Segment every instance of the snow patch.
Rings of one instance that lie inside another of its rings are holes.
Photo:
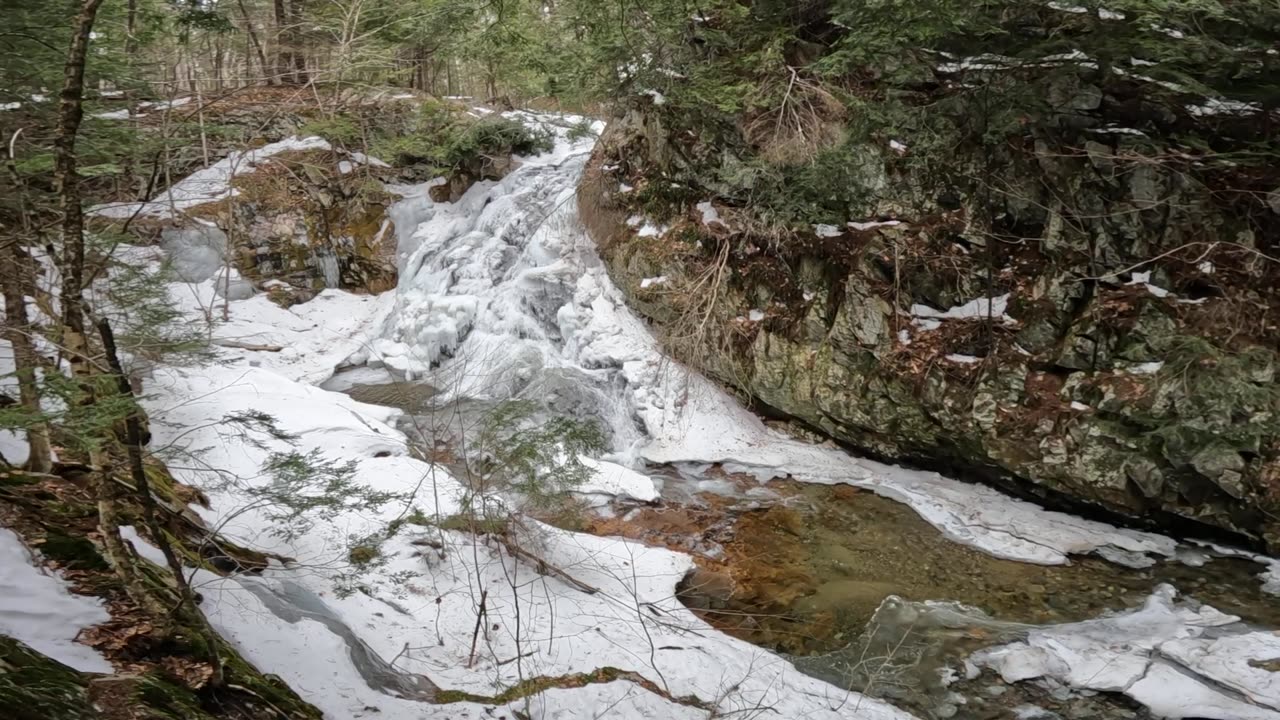
[[[846,224],[857,231],[864,231],[884,227],[892,227],[904,224],[898,220],[888,220],[886,221],[851,221]]]
[[[1261,112],[1262,108],[1261,104],[1217,98],[1208,98],[1204,103],[1196,105],[1189,105],[1185,108],[1194,116],[1201,117],[1221,115],[1246,115]]]
[[[718,224],[726,229],[728,224],[724,223],[719,213],[710,200],[696,204],[696,209],[700,211],[701,215],[702,223],[708,227],[714,224]]]
[[[112,673],[112,667],[95,649],[75,642],[81,630],[109,621],[110,617],[98,600],[72,594],[62,578],[39,567],[17,535],[7,528],[0,528],[0,634],[15,638],[48,657],[82,672]]]
[[[1165,298],[1172,294],[1168,290],[1150,283],[1152,272],[1133,272],[1130,280],[1125,285],[1144,285],[1149,293],[1159,298]]]
[[[669,226],[656,224],[646,221],[642,227],[638,231],[637,235],[640,237],[661,237],[669,230]]]
[[[913,304],[909,311],[912,316],[918,319],[933,320],[961,320],[994,318],[1006,322],[1016,322],[1006,314],[1010,293],[990,298],[978,298],[950,308],[945,311],[940,311],[922,304]]]
[[[143,102],[138,105],[138,109],[145,109],[166,110],[185,106],[194,101],[194,97],[184,97],[165,101]]]
[[[95,112],[94,117],[102,119],[113,120],[127,120],[130,116],[130,111],[126,109],[96,113]],[[135,114],[134,117],[146,117],[146,114]]]
[[[662,105],[666,104],[667,100],[665,96],[655,89],[649,89],[641,91],[640,95],[646,95],[652,98],[653,105]]]
[[[149,201],[141,203],[114,203],[96,206],[88,211],[93,215],[124,220],[135,215],[158,218],[174,218],[181,215],[184,210],[240,194],[230,184],[235,176],[252,173],[258,164],[284,152],[317,149],[331,149],[329,143],[318,137],[304,138],[291,137],[253,150],[233,152],[222,160],[189,176]]]
[[[1157,373],[1164,367],[1164,361],[1151,361],[1131,365],[1123,369],[1128,373],[1140,375],[1153,375]]]

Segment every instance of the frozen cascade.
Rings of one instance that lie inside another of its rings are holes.
[[[325,287],[332,288],[340,287],[340,269],[338,260],[332,249],[326,248],[317,248],[313,254],[313,261],[320,269],[325,281]]]
[[[646,462],[731,462],[751,468],[763,478],[790,475],[805,482],[855,484],[909,505],[952,539],[1000,557],[1047,564],[1065,563],[1069,554],[1105,549],[1113,557],[1142,558],[1145,554],[1172,555],[1175,543],[1167,538],[1112,527],[1053,512],[932,473],[916,472],[855,458],[837,450],[802,443],[772,431],[712,383],[665,358],[643,322],[629,310],[577,218],[575,188],[590,155],[594,139],[567,140],[565,130],[580,118],[517,112],[508,114],[557,134],[553,152],[522,160],[502,181],[477,183],[456,203],[432,203],[425,194],[430,184],[393,188],[406,198],[390,210],[398,228],[401,278],[394,306],[378,339],[352,359],[426,381],[442,391],[444,399],[501,400],[516,397],[542,400],[549,411],[596,418],[609,430],[613,452],[606,459],[640,470]]]

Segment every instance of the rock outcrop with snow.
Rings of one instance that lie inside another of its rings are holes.
[[[927,74],[897,88],[888,70],[875,92],[925,94],[948,110],[915,115],[889,98],[875,106],[946,137],[908,138],[901,127],[880,128],[866,139],[822,147],[811,166],[773,162],[764,146],[714,112],[690,113],[648,104],[617,114],[579,192],[585,218],[614,279],[633,306],[665,328],[677,355],[808,428],[877,456],[966,472],[1040,497],[1092,504],[1145,520],[1213,525],[1280,549],[1280,334],[1275,319],[1280,316],[1280,206],[1264,202],[1280,179],[1270,172],[1196,160],[1188,135],[1241,148],[1262,124],[1259,115],[1196,113],[1169,102],[1191,91],[1154,81],[1166,61],[1104,69],[1083,50],[1038,57],[952,58]],[[1022,114],[994,140],[973,130],[977,119],[1008,110],[984,105],[988,86]],[[620,220],[643,210],[653,223],[676,222],[660,241],[635,237]],[[1051,21],[1076,25],[1083,44],[1115,20],[1063,12]],[[808,19],[814,37],[840,37],[819,7]],[[712,232],[698,215],[711,196],[726,224]],[[875,119],[855,107],[844,130],[852,137]],[[1012,27],[1008,42],[1033,44]],[[644,279],[666,277],[658,293]]]

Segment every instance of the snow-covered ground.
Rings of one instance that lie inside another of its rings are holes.
[[[1045,564],[1068,562],[1068,555],[1093,552],[1134,564],[1175,553],[1174,541],[1043,510],[981,487],[864,460],[778,435],[708,381],[665,360],[642,321],[629,311],[577,221],[574,190],[593,143],[564,138],[578,118],[522,115],[555,130],[558,140],[552,153],[525,160],[503,181],[478,183],[455,204],[430,202],[424,186],[398,188],[406,199],[392,210],[399,238],[401,281],[397,292],[372,299],[329,290],[311,302],[284,311],[260,296],[230,303],[231,321],[214,330],[220,360],[203,366],[159,368],[147,389],[154,441],[181,479],[206,488],[214,504],[204,518],[237,540],[295,559],[255,577],[197,578],[211,619],[261,670],[278,674],[333,718],[380,717],[388,720],[456,717],[466,706],[430,704],[417,699],[430,686],[491,696],[535,677],[559,677],[611,668],[637,674],[662,692],[625,680],[548,691],[513,706],[538,718],[678,718],[710,715],[669,698],[691,698],[724,716],[907,718],[907,713],[801,674],[786,660],[720,633],[698,619],[675,598],[675,585],[693,565],[689,556],[622,540],[571,533],[528,521],[520,544],[547,564],[520,559],[499,545],[458,532],[407,525],[380,544],[380,561],[364,568],[351,594],[335,592],[334,577],[354,570],[347,555],[352,544],[417,509],[431,519],[456,513],[465,490],[455,477],[411,455],[404,435],[391,424],[395,412],[316,387],[340,365],[368,365],[431,381],[447,399],[533,397],[553,411],[598,419],[608,431],[613,451],[597,460],[602,471],[584,491],[652,500],[655,490],[642,471],[646,462],[726,462],[759,475],[860,486],[907,504],[952,539],[1001,557]],[[353,461],[359,484],[412,496],[376,509],[346,510],[306,527],[280,525],[273,508],[252,491],[273,482],[261,469],[272,452],[317,451],[333,461]],[[173,288],[194,315],[220,308],[211,280]],[[266,412],[297,439],[291,442],[223,418]]]
[[[111,672],[111,666],[96,650],[74,641],[82,629],[110,620],[109,615],[98,601],[71,593],[62,579],[38,566],[15,533],[0,527],[0,634],[12,637],[55,660],[78,670],[89,672]]]

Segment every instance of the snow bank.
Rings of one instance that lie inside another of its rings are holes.
[[[173,218],[190,208],[224,199],[240,194],[230,185],[233,177],[253,173],[260,163],[285,152],[312,150],[330,150],[332,145],[320,137],[299,138],[295,136],[251,150],[234,152],[216,163],[194,173],[147,202],[137,203],[113,203],[100,205],[90,209],[91,214],[109,218],[124,219],[136,215],[157,218]],[[351,153],[346,163],[347,173],[361,163],[386,168],[386,163],[359,153]],[[98,115],[104,118],[127,118],[127,110]]]
[[[621,498],[645,502],[654,502],[660,497],[652,479],[648,476],[614,463],[583,458],[584,462],[595,470],[595,474],[588,481],[574,489],[576,493],[590,495],[603,495],[612,498]]]
[[[379,296],[357,295],[337,290],[324,290],[309,302],[284,309],[262,294],[230,303],[230,319],[223,323],[221,317],[224,301],[220,294],[221,279],[208,279],[198,283],[174,283],[170,294],[179,308],[192,317],[211,317],[218,321],[210,329],[212,344],[218,347],[225,367],[268,369],[288,379],[313,384],[325,382],[346,357],[368,352],[370,340],[391,309],[393,298],[389,293]],[[142,248],[140,254],[157,251]],[[233,282],[239,276],[233,272]]]
[[[0,528],[0,634],[15,638],[41,653],[76,670],[87,672],[110,673],[113,667],[95,650],[74,641],[83,629],[108,621],[110,616],[96,599],[71,594],[62,579],[38,567],[16,534],[6,528]]]

